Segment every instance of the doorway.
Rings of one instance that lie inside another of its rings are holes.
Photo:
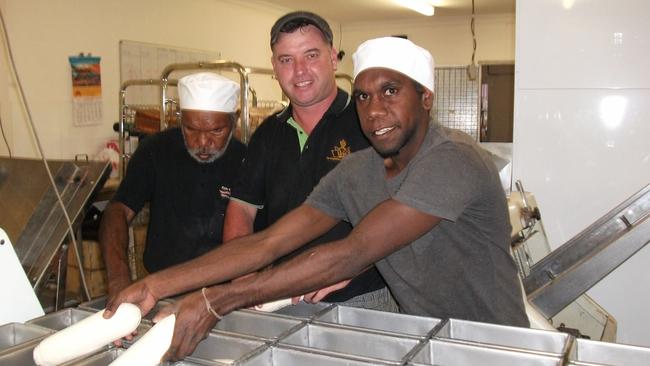
[[[481,66],[481,74],[480,129],[480,142],[512,142],[513,138],[514,91],[514,64],[485,64]]]

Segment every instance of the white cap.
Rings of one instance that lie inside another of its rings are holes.
[[[354,73],[354,79],[363,71],[370,68],[387,68],[401,73],[409,77],[431,91],[434,91],[434,60],[430,53],[425,49],[416,45],[412,42],[406,39],[395,37],[383,37],[369,40],[361,44],[353,55]]]
[[[235,112],[239,105],[238,101],[239,97],[240,88],[239,84],[227,78],[217,74],[209,72],[203,72],[185,76],[178,80],[178,85],[179,103],[181,109],[185,109],[231,113]]]

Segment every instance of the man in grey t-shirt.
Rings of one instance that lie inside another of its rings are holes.
[[[237,239],[195,260],[150,276],[121,293],[118,299],[107,305],[109,317],[121,302],[137,303],[145,315],[153,306],[155,300],[208,285],[221,283],[259,269],[323,233],[341,220],[349,220],[355,228],[346,238],[318,246],[280,265],[238,281],[209,287],[191,294],[160,312],[158,319],[170,313],[176,313],[175,335],[166,358],[179,359],[187,355],[222,316],[238,308],[307,293],[307,299],[317,300],[323,295],[318,289],[337,283],[343,285],[369,265],[376,264],[404,313],[444,318],[455,318],[528,327],[517,271],[508,249],[510,228],[505,199],[495,167],[486,154],[467,135],[432,124],[428,116],[433,103],[433,60],[429,52],[404,39],[388,37],[363,42],[353,57],[355,72],[354,95],[362,130],[373,146],[347,157],[319,183],[306,202],[280,219],[265,231]]]

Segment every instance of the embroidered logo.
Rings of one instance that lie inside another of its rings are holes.
[[[231,194],[231,190],[229,187],[221,186],[219,190],[219,191],[221,198],[227,199],[229,198]]]
[[[334,146],[332,150],[331,151],[331,155],[327,157],[327,160],[336,161],[340,161],[352,152],[347,142],[343,139],[342,138],[339,142],[338,146]]]

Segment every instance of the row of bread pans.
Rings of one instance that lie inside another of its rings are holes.
[[[364,365],[552,365],[650,365],[650,348],[639,347],[578,339],[563,333],[451,319],[444,320],[326,304],[312,305],[301,303],[272,313],[265,313],[253,310],[239,310],[227,315],[199,345],[191,356],[176,365],[329,365],[359,366]],[[24,324],[12,323],[0,327],[0,365],[33,366],[32,354],[34,347],[47,335],[71,325],[105,307],[105,299],[98,299],[81,305],[77,308],[69,308],[34,319]],[[122,353],[124,349],[108,346],[97,353],[65,365],[107,365]],[[156,312],[155,308],[138,327],[138,334],[143,335],[152,325],[151,318]],[[165,305],[164,300],[158,307]]]

